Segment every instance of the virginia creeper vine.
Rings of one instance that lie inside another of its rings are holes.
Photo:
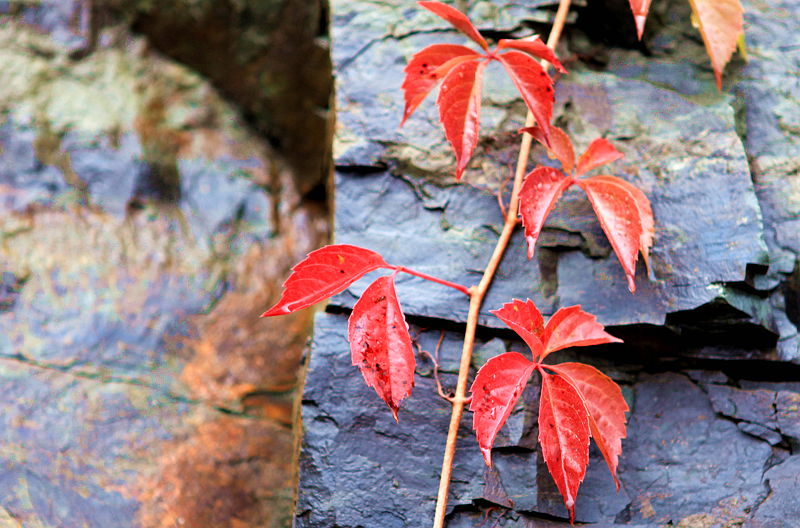
[[[494,250],[478,285],[470,296],[470,303],[455,395],[453,399],[451,417],[443,460],[433,526],[435,528],[443,528],[459,426],[464,408],[467,385],[479,314],[483,301],[505,252],[512,234],[518,223],[519,198],[534,136],[524,132],[521,141],[520,150],[517,161],[513,186],[504,225]],[[560,0],[559,5],[547,43],[548,48],[555,49],[560,38],[572,0]],[[533,113],[529,110],[526,117],[525,127],[532,127],[536,122]]]
[[[445,135],[456,153],[455,179],[460,180],[476,147],[480,121],[481,87],[486,64],[496,60],[506,69],[528,108],[508,208],[503,208],[504,226],[478,285],[468,287],[385,261],[378,253],[354,245],[330,245],[313,252],[294,267],[278,303],[262,315],[280,315],[303,309],[337,294],[368,273],[384,270],[393,272],[373,280],[356,303],[347,324],[352,363],[359,368],[364,379],[388,405],[396,421],[401,401],[410,395],[414,384],[415,360],[412,341],[395,289],[395,277],[402,272],[460,291],[470,298],[455,395],[447,398],[452,407],[434,516],[434,528],[443,528],[458,432],[465,405],[469,402],[478,444],[489,466],[494,437],[504,425],[530,377],[537,371],[542,380],[539,415],[539,441],[544,459],[573,522],[578,489],[585,475],[590,437],[594,439],[619,490],[616,472],[628,407],[617,384],[592,366],[576,363],[545,364],[544,359],[561,348],[621,342],[605,332],[594,316],[575,306],[561,308],[546,322],[532,301],[514,300],[491,312],[517,333],[529,347],[532,360],[517,352],[507,352],[491,358],[478,370],[467,398],[467,387],[480,309],[521,217],[531,259],[546,217],[564,191],[573,184],[583,188],[623,268],[632,294],[635,290],[635,264],[640,252],[649,271],[649,252],[655,236],[653,214],[646,194],[625,180],[605,174],[586,177],[587,173],[623,157],[607,139],[597,138],[576,161],[573,143],[564,131],[551,125],[554,93],[546,62],[567,73],[554,53],[570,8],[570,0],[561,0],[546,44],[535,36],[522,39],[501,39],[493,50],[463,12],[437,1],[421,1],[417,4],[443,18],[480,47],[480,52],[462,45],[434,44],[416,53],[407,64],[402,88],[405,95],[404,123],[437,84],[441,83],[437,104]],[[690,0],[708,48],[718,86],[722,69],[732,53],[731,41],[741,34],[741,7],[738,0]],[[539,167],[525,175],[533,139],[541,143],[563,168]],[[630,0],[640,38],[650,1]],[[726,32],[725,39],[717,38],[716,32]]]

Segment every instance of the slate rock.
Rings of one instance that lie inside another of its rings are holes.
[[[389,411],[350,363],[344,315],[318,315],[303,404],[304,432],[302,446],[297,526],[324,526],[423,525],[430,522],[442,448],[446,434],[448,405],[437,397],[430,370],[419,371],[413,395],[401,404],[399,425],[393,422]],[[752,412],[759,421],[758,397],[768,393],[737,389],[708,396],[686,376],[672,373],[650,375],[641,373],[642,367],[621,365],[639,373],[632,385],[622,387],[632,409],[620,464],[621,493],[617,494],[605,463],[593,447],[587,476],[578,497],[577,519],[603,526],[661,526],[669,522],[682,526],[718,526],[745,521],[764,498],[763,469],[774,458],[768,435],[758,439],[735,423],[750,423],[737,414],[724,415],[722,396],[753,398]],[[460,433],[447,525],[460,526],[478,512],[502,522],[533,523],[508,526],[535,526],[542,515],[567,520],[563,504],[538,454],[536,444],[514,432],[493,450],[494,467],[484,467],[466,416]],[[459,334],[447,331],[442,342],[440,361],[458,355]],[[423,331],[412,325],[412,334],[421,336],[420,347],[429,351],[439,338],[439,331]],[[561,358],[598,364],[594,358],[573,352]],[[440,373],[446,391],[455,384],[455,373]],[[510,349],[520,349],[520,343],[512,343]],[[535,394],[526,403],[536,405]],[[536,409],[525,411],[532,417]]]
[[[252,132],[239,112],[196,73],[149,50],[147,42],[122,24],[104,30],[102,38],[80,56],[49,32],[68,31],[63,13],[88,3],[66,1],[19,8],[14,16],[0,15],[0,240],[0,379],[4,388],[0,418],[0,525],[28,527],[190,526],[285,527],[291,523],[295,471],[292,467],[294,400],[298,368],[309,330],[311,313],[294,314],[280,321],[257,318],[279,295],[280,285],[292,264],[323,243],[328,224],[324,208],[304,201],[295,174],[265,140]]]
[[[797,521],[800,517],[800,504],[797,500],[797,491],[800,486],[800,456],[795,455],[780,464],[769,469],[765,474],[765,483],[767,484],[768,494],[765,499],[757,508],[752,517],[743,523],[743,528],[790,528],[797,525]]]
[[[332,76],[328,20],[329,4],[328,0],[283,0],[266,2],[259,0],[226,2],[183,0],[160,6],[147,0],[138,0],[104,7],[113,13],[129,19],[134,30],[147,36],[149,43],[161,52],[202,74],[228,99],[235,102],[247,120],[291,166],[301,191],[306,193],[325,184],[330,168]]]
[[[430,371],[417,377],[413,395],[401,403],[398,424],[393,421],[390,411],[370,387],[366,386],[357,368],[351,365],[344,315],[321,314],[316,317],[314,343],[312,347],[302,408],[304,428],[300,461],[300,484],[295,525],[300,527],[415,526],[428,524],[433,516],[438,478],[449,419],[450,404],[438,397]],[[516,443],[507,437],[503,445],[494,450],[494,467],[486,467],[466,418],[460,430],[448,509],[454,519],[479,500],[520,511],[544,513],[568,519],[563,503],[532,441],[524,437]],[[582,522],[612,521],[630,502],[624,491],[618,495],[601,455],[593,451],[585,488],[576,510],[576,519]],[[456,359],[460,351],[459,335],[446,331],[440,353],[441,362],[447,361],[447,353]],[[412,325],[412,333],[421,335],[420,346],[428,351],[438,338],[438,332],[422,332]],[[446,389],[455,385],[456,373],[441,372],[441,380]]]
[[[767,443],[741,433],[733,422],[717,417],[707,396],[684,376],[668,373],[650,377],[646,376],[634,387],[633,407],[629,422],[628,438],[623,442],[624,455],[620,464],[620,476],[633,500],[627,522],[648,522],[662,525],[671,522],[676,525],[693,515],[698,526],[701,518],[721,523],[746,519],[749,511],[761,500],[761,472],[772,450]]]
[[[502,327],[487,311],[515,297],[530,297],[548,314],[560,307],[580,303],[607,325],[666,324],[670,313],[729,306],[742,314],[732,327],[764,326],[760,347],[770,348],[781,324],[764,305],[743,297],[733,284],[746,281],[750,269],[766,268],[767,254],[760,211],[730,97],[720,94],[690,100],[671,89],[635,78],[592,72],[574,67],[557,85],[556,119],[572,134],[579,151],[597,136],[609,136],[627,156],[608,170],[640,186],[651,198],[658,228],[653,254],[653,280],[649,281],[640,267],[635,297],[628,294],[623,273],[583,194],[575,190],[568,193],[546,222],[535,262],[525,262],[523,237],[515,235],[485,305],[480,324]],[[514,133],[524,119],[512,87],[504,76],[487,73],[487,101],[482,136],[495,138],[481,143],[465,178],[467,185],[452,186],[452,155],[437,125],[436,111],[430,100],[400,129],[395,128],[402,113],[402,65],[415,50],[436,41],[458,42],[448,33],[405,33],[405,21],[389,24],[397,9],[388,5],[373,11],[350,5],[336,9],[334,31],[343,36],[334,57],[338,68],[340,124],[335,145],[337,168],[337,241],[362,245],[381,253],[389,260],[468,285],[476,282],[503,222],[493,195],[506,177],[518,141]],[[459,321],[466,319],[466,304],[455,291],[431,296],[428,285],[410,278],[401,299],[409,314]],[[333,302],[349,308],[365,285],[357,285]],[[705,191],[710,186],[718,190],[712,197]]]

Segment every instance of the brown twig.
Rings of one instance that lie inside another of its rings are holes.
[[[444,399],[452,403],[453,403],[453,397],[444,393],[439,375],[439,351],[445,335],[445,331],[442,330],[435,349],[435,356],[429,352],[421,348],[421,346],[415,339],[415,344],[419,354],[428,357],[434,365],[433,374],[439,396]]]
[[[487,265],[480,282],[476,288],[471,289],[469,309],[455,395],[452,404],[452,411],[443,460],[433,528],[443,528],[458,432],[465,404],[469,400],[465,397],[480,308],[504,254],[511,236],[518,222],[519,193],[523,182],[532,143],[532,136],[525,132],[522,139],[515,174],[513,189],[505,219],[504,226],[491,257]],[[559,6],[547,44],[554,49],[560,37],[570,5],[570,0],[560,0]],[[532,127],[535,123],[535,119],[529,110],[526,119],[525,127]]]

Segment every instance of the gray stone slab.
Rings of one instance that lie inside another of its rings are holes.
[[[296,525],[304,528],[328,526],[424,526],[431,520],[450,406],[436,395],[429,361],[419,356],[415,392],[401,405],[399,425],[350,361],[344,315],[321,314],[317,316],[303,405],[304,433],[301,458],[301,482]],[[637,374],[622,386],[632,408],[620,466],[621,491],[618,495],[602,459],[593,447],[588,473],[577,500],[577,520],[610,527],[617,523],[646,526],[699,522],[712,526],[743,520],[763,498],[762,471],[773,453],[770,443],[737,428],[738,415],[728,418],[711,406],[721,398],[707,395],[686,376],[677,374]],[[567,518],[561,499],[537,452],[536,410],[538,398],[535,381],[524,396],[526,407],[518,410],[494,451],[495,467],[485,468],[466,415],[460,432],[448,521],[458,527],[477,510],[494,507],[510,519]],[[446,331],[439,354],[442,365],[455,362],[459,352],[460,335]],[[433,352],[441,332],[411,327],[422,349]],[[554,361],[569,359],[598,364],[598,359],[571,353],[561,353]],[[446,391],[453,387],[456,374],[445,370],[441,376]],[[622,364],[621,371],[641,372],[642,366]],[[518,342],[508,348],[525,350]],[[747,397],[752,391],[737,390]]]

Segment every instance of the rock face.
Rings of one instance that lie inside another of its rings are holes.
[[[555,361],[578,360],[594,364],[618,381],[632,410],[620,465],[621,492],[617,493],[600,456],[592,450],[589,471],[578,498],[576,521],[602,526],[759,527],[796,525],[797,402],[800,397],[797,218],[800,198],[796,188],[800,96],[790,79],[797,66],[782,47],[798,38],[785,24],[800,17],[797,2],[745,2],[749,63],[735,59],[726,71],[724,92],[717,92],[702,43],[690,22],[689,3],[676,0],[655,6],[644,45],[613,34],[599,44],[597,26],[627,32],[594,2],[576,7],[559,52],[571,72],[558,80],[555,122],[567,130],[580,150],[599,135],[610,138],[626,156],[608,170],[642,188],[652,202],[657,226],[650,278],[640,269],[635,296],[627,292],[623,274],[583,195],[570,191],[546,222],[534,262],[526,260],[523,237],[516,233],[482,310],[475,369],[498,352],[524,349],[488,311],[513,298],[531,297],[547,315],[564,306],[581,303],[626,344],[559,354]],[[333,7],[334,61],[337,69],[336,242],[357,244],[378,251],[389,261],[467,285],[476,283],[502,223],[496,197],[513,166],[525,110],[501,72],[490,72],[486,81],[482,140],[460,186],[452,178],[453,156],[439,129],[435,106],[427,100],[401,130],[397,128],[402,112],[402,68],[411,53],[433,42],[465,43],[463,38],[421,10],[388,4],[340,3]],[[432,520],[450,405],[437,396],[429,356],[419,353],[415,393],[401,405],[399,425],[349,362],[345,315],[369,282],[366,278],[335,298],[318,318],[304,394],[300,489],[295,523],[297,527],[425,526]],[[446,526],[567,527],[565,508],[537,450],[536,389],[531,386],[499,437],[492,470],[483,464],[466,415],[460,433]],[[438,351],[445,391],[454,388],[467,302],[458,292],[411,278],[398,280],[398,294],[421,351]],[[534,2],[504,10],[494,2],[462,2],[481,28],[496,28],[492,36],[526,35],[532,26],[545,33],[553,2]],[[542,151],[533,151],[534,163],[550,163]]]
[[[289,526],[294,492],[293,399],[300,359],[310,327],[309,313],[275,321],[258,320],[258,315],[275,299],[290,265],[327,239],[325,204],[303,200],[305,174],[248,125],[240,110],[196,72],[152,51],[147,39],[131,32],[124,20],[106,24],[95,18],[106,12],[81,1],[32,4],[0,2],[0,264],[0,378],[5,389],[2,398],[0,525],[13,527],[214,526],[227,528]],[[248,119],[262,110],[250,108]],[[236,31],[235,20],[225,30]]]

